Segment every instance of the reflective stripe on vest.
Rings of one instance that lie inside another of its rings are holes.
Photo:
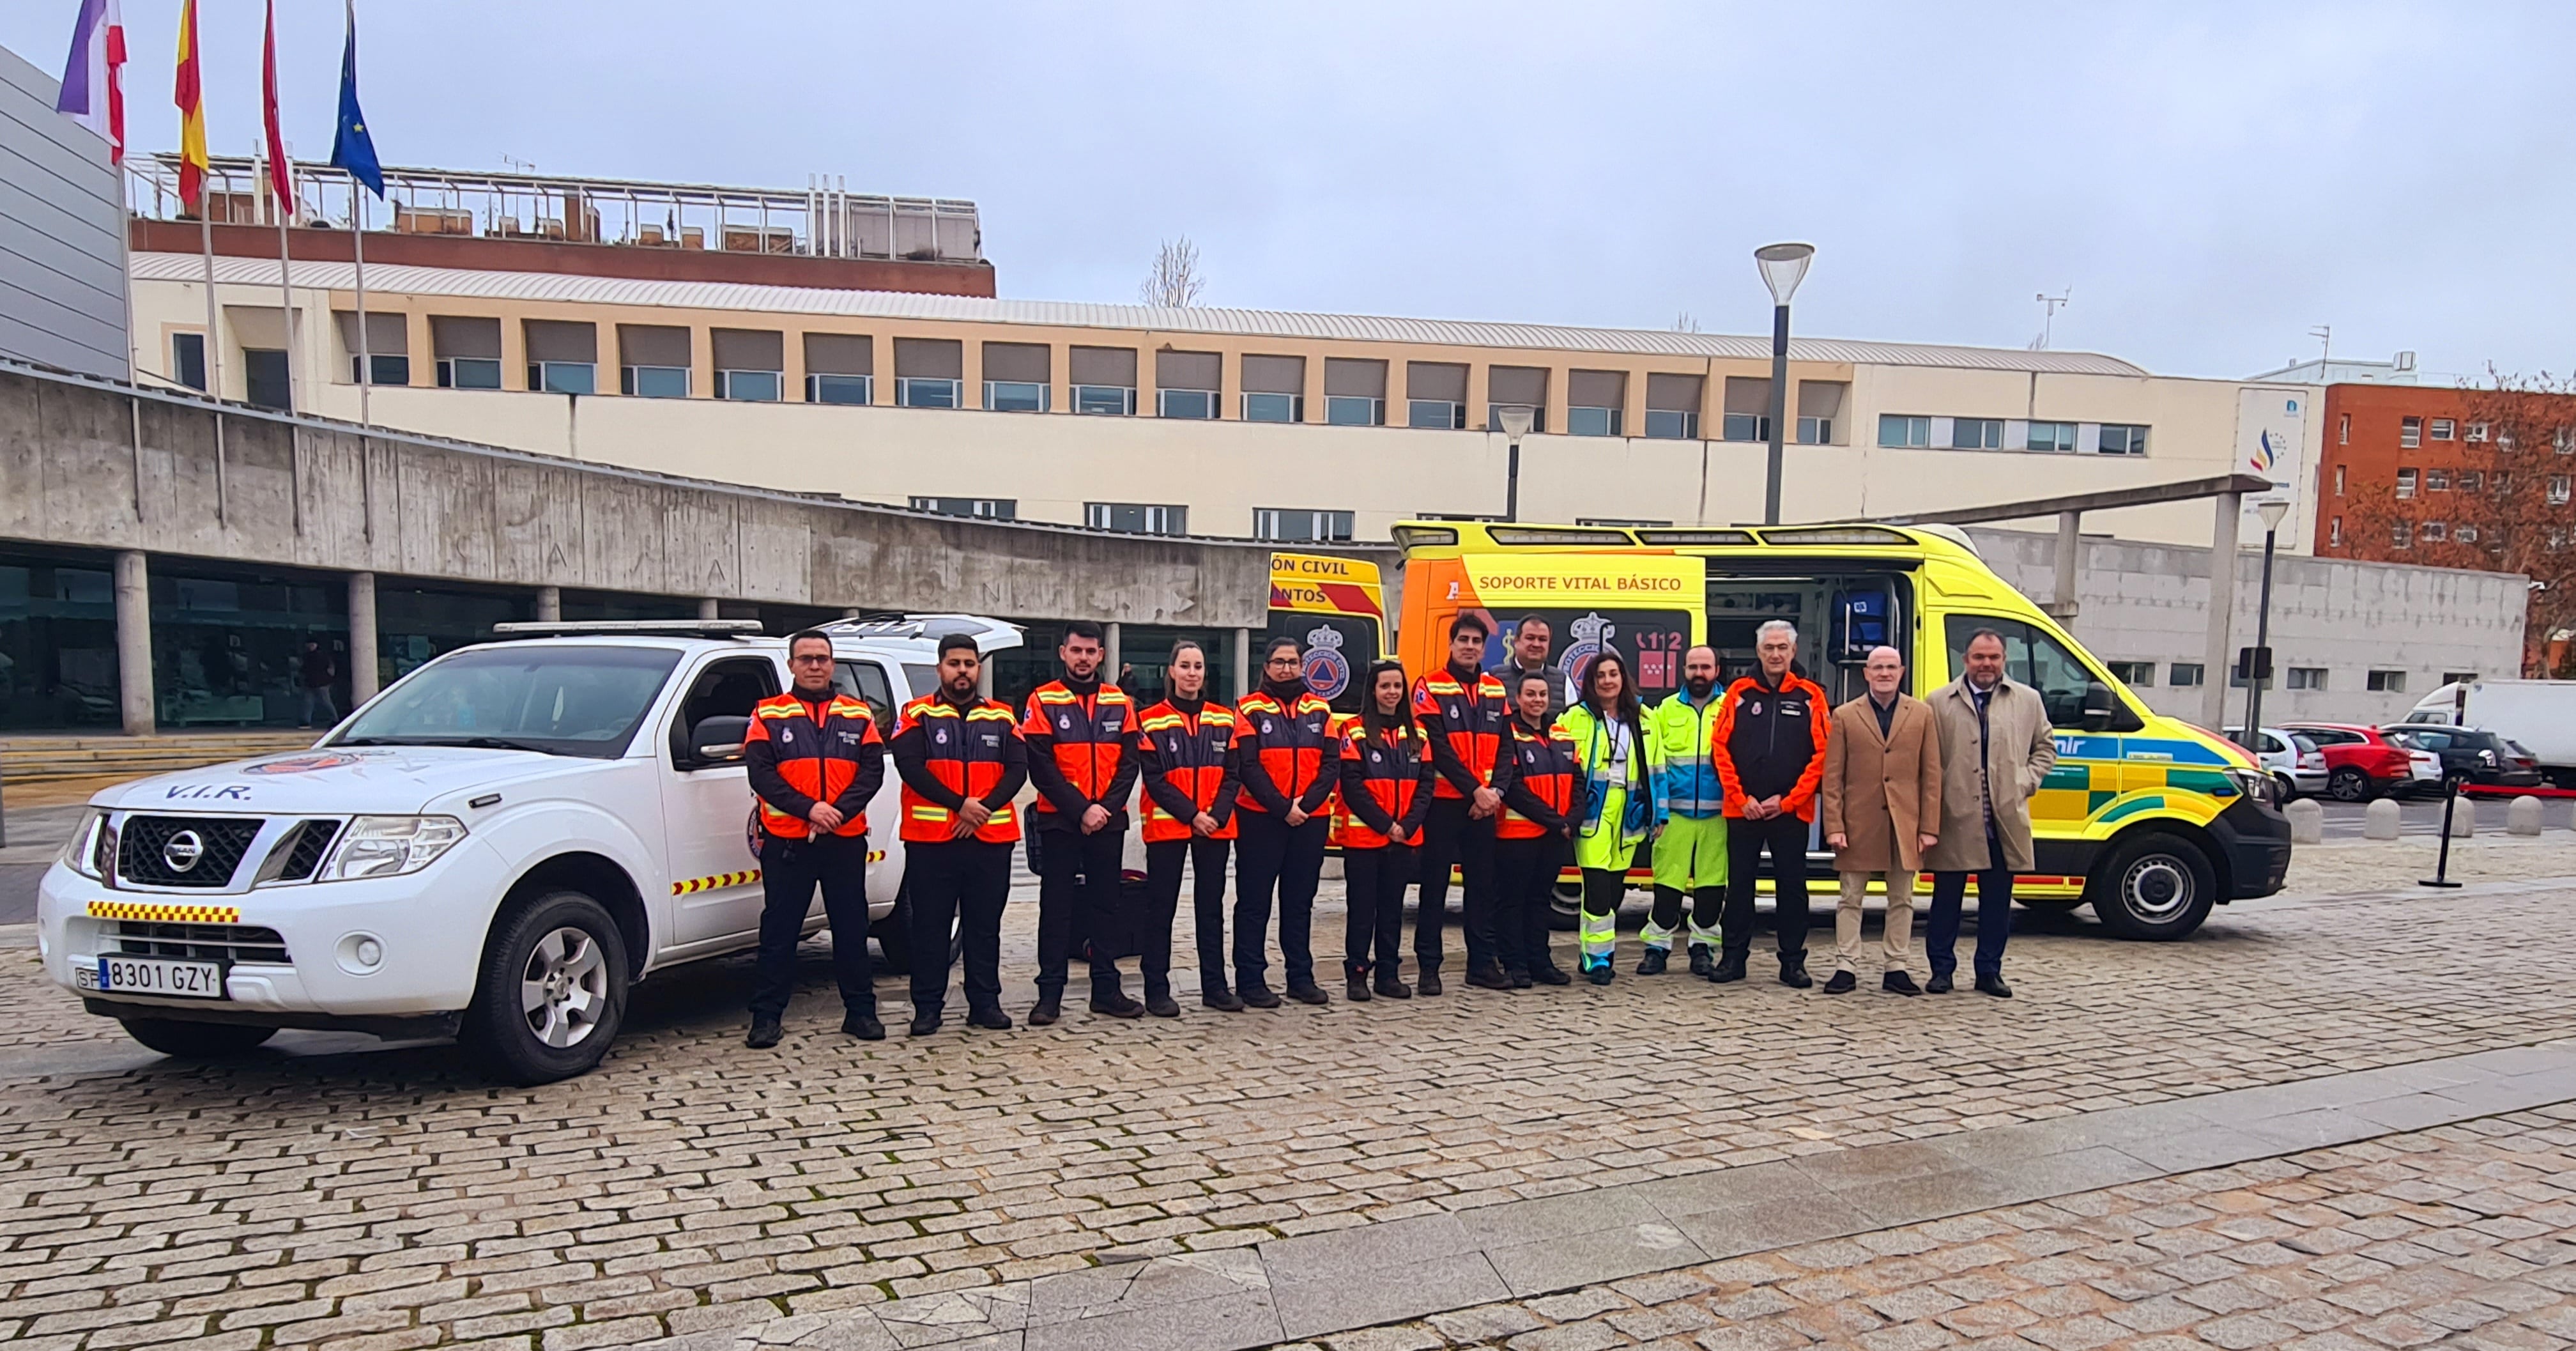
[[[1216,702],[1205,702],[1197,714],[1188,713],[1167,700],[1144,710],[1139,716],[1138,731],[1152,745],[1165,783],[1181,792],[1203,812],[1213,809],[1222,781],[1226,754],[1239,726],[1234,711]],[[1172,816],[1149,791],[1143,795],[1142,841],[1152,843],[1193,838],[1192,822]],[[1238,834],[1236,818],[1230,814],[1210,839],[1233,839]]]
[[[871,711],[863,701],[836,693],[823,703],[819,724],[803,698],[792,692],[766,698],[755,705],[746,741],[768,741],[772,744],[777,771],[790,788],[818,802],[833,802],[855,782],[863,754],[882,754],[882,744]],[[775,838],[804,839],[813,829],[808,818],[783,811],[754,794],[761,827]],[[842,837],[859,837],[868,831],[864,803],[831,834]]]
[[[1307,793],[1322,775],[1326,749],[1335,717],[1328,703],[1310,692],[1301,692],[1287,708],[1266,691],[1256,691],[1237,703],[1237,747],[1252,745],[1258,754],[1250,758],[1238,757],[1238,772],[1248,779],[1256,773],[1264,775],[1292,805]],[[1238,809],[1267,812],[1247,788],[1238,793]]]
[[[1520,784],[1561,816],[1570,815],[1574,778],[1580,772],[1576,745],[1562,726],[1553,726],[1544,737],[1530,732],[1516,719],[1511,730]],[[1539,838],[1549,832],[1541,824],[1506,806],[1497,823],[1498,838]]]
[[[926,769],[938,783],[968,800],[981,800],[998,787],[1004,776],[1004,740],[1019,736],[1017,720],[1006,705],[984,700],[963,710],[934,694],[910,701],[900,711],[897,736],[919,727],[924,744]],[[921,796],[906,782],[900,790],[905,815],[898,834],[908,842],[936,843],[950,840],[956,813]],[[1009,843],[1019,838],[1016,810],[1007,802],[996,809],[972,838],[991,843]]]
[[[1353,718],[1339,739],[1339,759],[1346,764],[1356,762],[1362,766],[1361,786],[1392,820],[1399,822],[1411,811],[1418,788],[1420,768],[1429,759],[1429,742],[1413,727],[1397,727],[1391,740],[1367,737],[1363,725]],[[1347,790],[1336,800],[1330,841],[1341,848],[1383,848],[1389,843],[1387,837],[1349,809]]]
[[[1415,719],[1426,735],[1443,737],[1459,761],[1480,784],[1491,784],[1506,725],[1511,719],[1502,682],[1491,673],[1480,672],[1472,693],[1445,667],[1417,680],[1413,693]],[[1456,798],[1466,796],[1443,774],[1435,778],[1435,797]]]
[[[1052,738],[1053,763],[1078,794],[1095,802],[1101,798],[1117,775],[1124,751],[1124,741],[1134,709],[1126,694],[1114,684],[1101,682],[1092,696],[1078,695],[1059,679],[1042,685],[1031,693],[1021,729],[1024,739],[1041,735]],[[1034,809],[1041,817],[1056,814],[1055,804],[1041,792]]]

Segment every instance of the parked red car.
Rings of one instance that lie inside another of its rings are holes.
[[[2324,753],[2328,767],[2327,796],[2340,801],[2362,801],[2375,796],[2413,790],[2420,774],[2410,749],[2392,743],[2378,728],[2367,725],[2293,722],[2281,725],[2309,737]]]

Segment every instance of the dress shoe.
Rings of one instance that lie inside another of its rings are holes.
[[[2012,990],[1999,973],[1977,977],[1975,981],[1975,990],[1996,998],[2008,999],[2012,997]]]
[[[1823,993],[1830,995],[1844,994],[1853,991],[1857,985],[1856,977],[1849,971],[1837,971],[1823,987]]]
[[[1552,986],[1564,986],[1572,983],[1572,975],[1551,963],[1533,967],[1530,974],[1537,983]]]
[[[1810,988],[1815,983],[1805,970],[1805,957],[1803,953],[1791,955],[1785,954],[1781,957],[1779,980],[1785,986],[1800,989]]]
[[[1287,992],[1289,997],[1301,1003],[1314,1006],[1329,1005],[1329,995],[1319,986],[1311,982],[1290,985]]]
[[[756,1017],[745,1039],[745,1046],[754,1049],[767,1049],[777,1045],[783,1034],[781,1022],[776,1018]]]
[[[967,1020],[968,1026],[988,1030],[1009,1030],[1013,1024],[1008,1015],[996,1004],[972,1009]]]
[[[912,1037],[922,1037],[936,1034],[943,1025],[943,1016],[938,1013],[917,1013],[908,1026],[908,1035]]]
[[[1148,996],[1143,1007],[1147,1013],[1158,1018],[1177,1018],[1181,1012],[1180,1005],[1167,993]]]
[[[1535,984],[1533,974],[1525,969],[1514,969],[1506,968],[1506,973],[1514,990],[1533,988]]]
[[[842,1029],[843,1033],[864,1040],[876,1041],[885,1039],[885,1029],[879,1017],[874,1011],[860,1010],[851,1010],[846,1013]]]
[[[1715,983],[1730,983],[1744,981],[1747,975],[1747,960],[1744,956],[1728,955],[1720,958],[1707,979]]]
[[[1051,1025],[1057,1022],[1061,1016],[1061,1004],[1059,995],[1044,995],[1028,1016],[1028,1023],[1034,1027],[1042,1027]]]
[[[1352,1002],[1368,1002],[1372,997],[1370,982],[1366,976],[1355,974],[1346,977],[1346,999]]]
[[[1946,973],[1934,973],[1925,985],[1925,992],[1936,995],[1950,993],[1953,987],[1951,974]]]
[[[1467,975],[1467,982],[1471,987],[1496,990],[1508,990],[1512,988],[1509,977],[1498,967],[1487,966],[1483,967],[1471,967]]]
[[[1715,958],[1711,947],[1706,944],[1691,944],[1689,951],[1689,970],[1691,974],[1705,979],[1713,976],[1715,969]]]
[[[1669,955],[1668,948],[1646,947],[1634,973],[1640,976],[1660,975],[1666,972]]]
[[[1259,1009],[1278,1008],[1282,1002],[1279,995],[1264,985],[1244,985],[1237,990],[1242,1002],[1247,1007]]]
[[[1614,972],[1610,958],[1587,958],[1583,959],[1583,968],[1586,980],[1594,986],[1607,986],[1613,982]]]
[[[1907,971],[1898,970],[1886,972],[1883,977],[1882,987],[1885,991],[1907,996],[1916,996],[1923,993]]]
[[[1220,988],[1212,991],[1203,991],[1201,998],[1202,1006],[1210,1010],[1230,1012],[1242,1011],[1246,1005],[1232,991]]]
[[[1410,998],[1413,992],[1397,978],[1391,975],[1381,975],[1374,980],[1373,989],[1375,995],[1383,998],[1401,1000]]]
[[[1090,1010],[1095,1013],[1122,1019],[1132,1019],[1140,1017],[1144,1011],[1144,1004],[1124,995],[1123,991],[1112,990],[1094,993],[1089,1002]]]
[[[1417,992],[1424,997],[1437,997],[1443,994],[1443,987],[1439,971],[1436,967],[1419,970],[1416,983]]]

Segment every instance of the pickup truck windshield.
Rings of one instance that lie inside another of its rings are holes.
[[[681,655],[673,649],[511,644],[458,652],[419,671],[353,720],[330,745],[460,745],[533,750],[553,754],[613,759],[623,753]]]

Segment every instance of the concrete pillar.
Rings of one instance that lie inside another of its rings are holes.
[[[2364,835],[2367,840],[2393,841],[2399,838],[2401,826],[2401,807],[2394,799],[2383,797],[2371,801],[2365,808]]]
[[[2217,496],[2209,570],[2208,624],[2202,690],[2201,725],[2212,730],[2223,728],[2232,662],[2231,625],[2236,586],[2239,523],[2242,513],[2242,493],[2228,492]]]
[[[2323,842],[2324,816],[2321,805],[2312,798],[2302,798],[2288,803],[2283,812],[2290,825],[2294,845],[2317,845]]]
[[[2054,559],[2054,597],[2044,610],[2063,627],[2071,629],[2080,608],[2077,593],[2081,543],[2080,532],[2080,512],[2061,512]]]
[[[1103,636],[1104,652],[1102,678],[1112,683],[1117,683],[1123,660],[1122,624],[1117,621],[1108,621],[1103,624]]]
[[[2543,810],[2541,800],[2528,794],[2515,797],[2508,806],[2507,834],[2518,836],[2537,836],[2541,834]]]
[[[138,551],[122,551],[114,558],[114,598],[119,667],[120,704],[123,729],[129,735],[151,735],[156,728],[148,575],[145,553]]]
[[[1234,630],[1232,659],[1233,681],[1232,697],[1238,701],[1251,692],[1251,630],[1247,627],[1239,627]]]
[[[353,708],[370,700],[379,690],[379,662],[376,581],[372,571],[350,574],[347,585],[348,625],[348,657],[351,703]]]
[[[721,618],[721,602],[715,598],[703,598],[698,604],[698,619],[703,620],[716,620]]]
[[[555,586],[542,586],[536,589],[536,619],[542,622],[560,622],[562,617],[561,590]]]

